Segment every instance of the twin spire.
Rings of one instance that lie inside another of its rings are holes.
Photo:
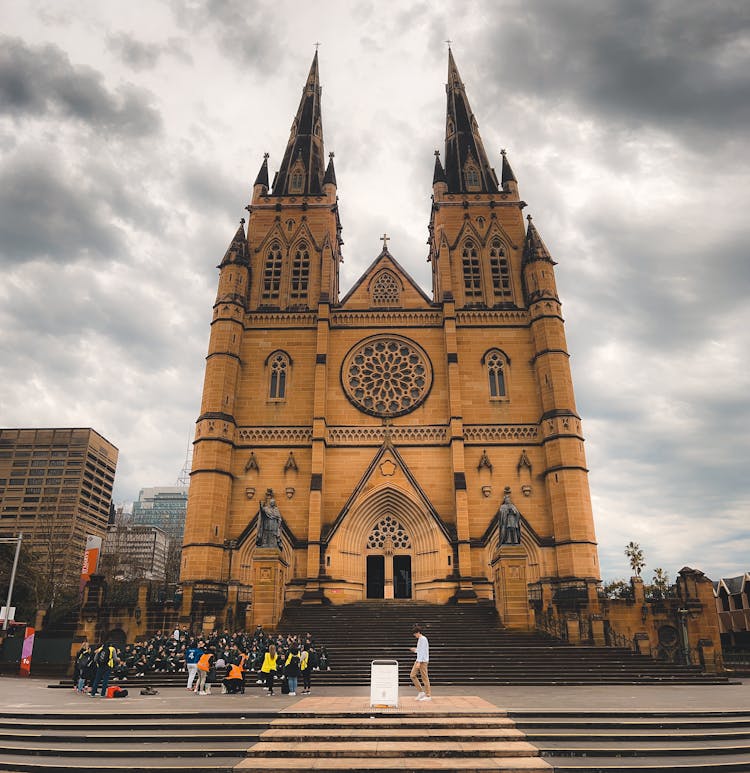
[[[446,183],[448,193],[496,193],[517,180],[503,150],[500,182],[490,164],[462,81],[452,53],[449,47],[444,165],[436,151],[433,183]],[[309,72],[280,167],[273,182],[273,196],[322,195],[325,184],[336,184],[332,153],[325,168],[318,58],[316,50]],[[255,183],[269,190],[268,157],[266,153]]]

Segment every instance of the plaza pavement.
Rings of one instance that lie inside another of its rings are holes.
[[[451,707],[455,712],[468,697],[476,697],[502,710],[607,711],[669,710],[684,711],[750,711],[750,679],[737,684],[721,685],[688,685],[520,686],[433,686],[433,702],[417,703],[414,699],[415,691],[410,687],[400,687],[400,709],[433,711]],[[130,691],[126,699],[102,699],[79,695],[71,689],[48,689],[49,679],[2,676],[0,680],[0,699],[3,711],[73,713],[83,711],[109,714],[139,712],[189,713],[194,711],[245,712],[283,710],[324,711],[330,700],[314,701],[309,698],[339,698],[354,711],[366,710],[369,703],[369,687],[363,687],[313,687],[313,695],[290,697],[279,693],[269,698],[259,685],[250,682],[245,695],[221,695],[218,690],[209,696],[199,696],[181,688],[160,688],[157,696],[141,696],[137,681],[119,683]]]

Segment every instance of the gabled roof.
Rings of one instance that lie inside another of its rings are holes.
[[[401,280],[404,291],[399,308],[424,308],[433,304],[432,299],[424,292],[410,275],[396,259],[392,256],[385,246],[380,254],[368,267],[340,302],[339,306],[343,307],[359,300],[368,308],[370,307],[369,294],[369,282],[376,273],[384,268],[388,268],[396,274]],[[369,295],[366,300],[362,296],[365,294]],[[410,295],[413,302],[408,304]]]
[[[455,536],[452,530],[441,518],[422,488],[409,469],[400,453],[392,444],[388,437],[384,442],[378,450],[334,522],[324,537],[326,544],[330,541],[355,504],[360,501],[369,481],[373,478],[376,469],[380,463],[392,457],[403,474],[413,493],[418,499],[423,508],[433,519],[437,527],[450,542]]]

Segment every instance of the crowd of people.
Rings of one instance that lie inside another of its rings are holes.
[[[263,684],[263,690],[273,696],[275,683],[282,681],[282,690],[296,696],[298,681],[302,680],[302,694],[310,694],[313,671],[330,671],[330,661],[325,646],[318,646],[309,632],[302,634],[268,634],[259,626],[252,634],[244,632],[214,632],[198,636],[178,627],[172,633],[157,631],[149,640],[127,644],[120,650],[111,642],[103,642],[97,647],[84,643],[77,654],[74,671],[74,687],[80,693],[105,696],[110,682],[123,682],[140,679],[155,673],[186,673],[186,690],[207,695],[213,682],[221,681],[223,693],[244,693],[247,683]]]

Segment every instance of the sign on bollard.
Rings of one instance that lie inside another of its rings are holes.
[[[371,690],[370,707],[381,708],[398,707],[398,660],[373,660],[371,664]]]

